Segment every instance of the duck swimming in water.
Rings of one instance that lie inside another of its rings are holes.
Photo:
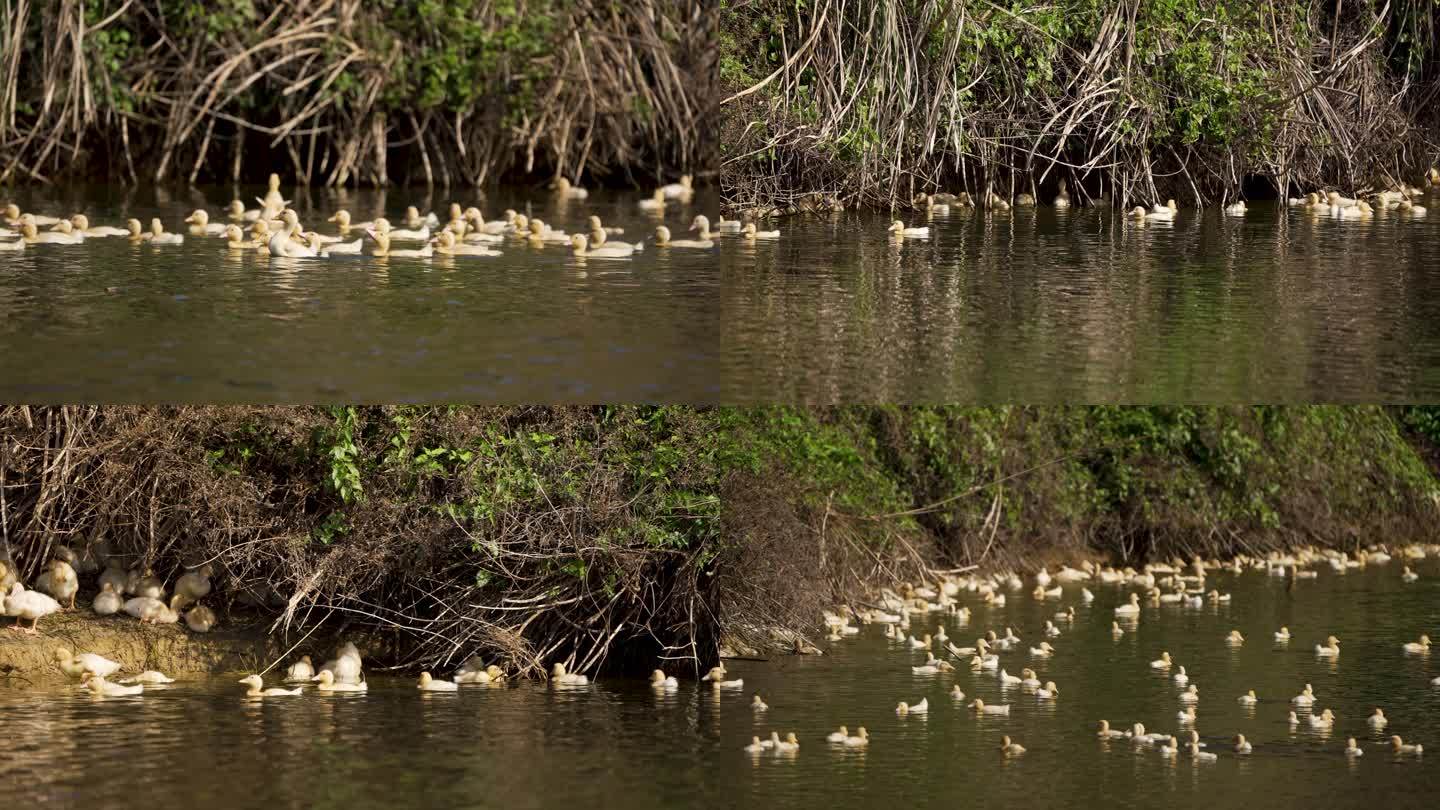
[[[713,667],[701,680],[711,682],[715,689],[738,689],[743,688],[744,679],[725,680],[726,672],[723,667]]]
[[[248,687],[245,697],[258,698],[288,696],[296,696],[301,695],[303,690],[299,687],[291,689],[277,688],[264,688],[261,676],[257,674],[252,674],[237,681]]]

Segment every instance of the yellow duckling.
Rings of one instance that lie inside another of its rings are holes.
[[[1311,685],[1307,683],[1301,693],[1292,698],[1291,703],[1298,706],[1308,706],[1313,705],[1315,698]]]
[[[87,238],[125,236],[129,234],[128,230],[111,226],[99,226],[91,227],[88,218],[85,214],[81,213],[72,216],[69,220],[73,226],[74,230]]]
[[[662,670],[657,669],[652,672],[650,680],[650,685],[657,690],[672,691],[678,689],[678,679],[673,676],[666,676]]]
[[[136,683],[145,684],[156,684],[160,685],[174,683],[174,679],[169,677],[161,672],[153,670],[146,670],[138,674],[122,679],[119,683],[126,684],[132,684]]]
[[[670,231],[667,226],[662,225],[655,228],[656,244],[659,247],[707,249],[714,247],[714,242],[709,237],[709,233],[702,233],[700,239],[690,239],[672,240]]]
[[[760,712],[768,711],[769,707],[758,693],[755,693],[752,698],[751,707],[753,711]]]
[[[743,679],[725,680],[726,672],[724,668],[718,666],[713,668],[700,680],[711,682],[716,689],[738,689],[743,687]]]
[[[97,696],[112,697],[138,695],[143,693],[145,687],[141,684],[125,685],[109,682],[103,677],[87,670],[82,676],[82,685]]]
[[[1059,182],[1059,189],[1057,194],[1053,201],[1054,207],[1061,209],[1069,208],[1071,205],[1071,198],[1068,189],[1068,182],[1062,178]],[[1033,197],[1030,202],[1033,203]]]
[[[322,692],[364,692],[368,690],[367,682],[351,683],[336,682],[333,671],[327,669],[323,669],[311,679],[319,683],[318,690]]]
[[[277,173],[271,173],[268,178],[268,185],[267,192],[261,201],[262,205],[281,207],[288,205],[288,201],[284,200],[283,196],[280,191],[281,180]]]
[[[209,608],[203,605],[197,605],[185,614],[185,621],[188,628],[194,633],[208,633],[214,628],[218,621],[214,612]],[[178,593],[174,599],[181,599]]]
[[[930,235],[930,227],[906,227],[903,222],[899,220],[894,220],[887,230],[891,234],[893,238],[900,239],[908,238],[917,239],[927,239]]]
[[[1058,698],[1059,690],[1053,681],[1049,681],[1041,688],[1036,690],[1035,694],[1038,699],[1048,699],[1052,700]]]
[[[1011,705],[1007,704],[999,705],[987,705],[982,700],[977,698],[968,706],[978,714],[1001,715],[1009,716]]]
[[[1224,213],[1229,216],[1243,217],[1247,212],[1246,203],[1242,200],[1229,205],[1224,208]]]
[[[1166,651],[1162,651],[1161,657],[1150,662],[1150,668],[1156,670],[1169,670],[1173,663],[1170,654]]]
[[[38,633],[38,619],[59,611],[61,607],[57,601],[46,594],[31,590],[26,590],[20,582],[16,581],[11,584],[9,593],[4,600],[5,615],[17,618],[14,628],[20,628],[21,632],[32,634]],[[32,625],[28,628],[23,628],[21,623],[22,619],[31,619]]]
[[[252,699],[268,697],[297,696],[302,694],[302,688],[298,687],[292,689],[276,688],[263,688],[263,681],[261,676],[257,674],[251,674],[239,680],[238,683],[248,686],[245,696]]]
[[[1189,724],[1193,725],[1196,719],[1196,708],[1192,705],[1177,713],[1177,721],[1182,724]]]
[[[574,186],[567,178],[559,177],[554,181],[553,185],[556,195],[562,199],[573,200],[587,199],[588,191],[581,187]],[[663,201],[666,195],[663,190],[657,190],[656,197]]]
[[[1248,742],[1243,734],[1237,734],[1234,739],[1233,750],[1238,754],[1250,754],[1253,748],[1250,742]]]
[[[391,244],[391,238],[390,233],[371,229],[366,232],[370,238],[375,244],[371,251],[371,256],[380,257],[411,258],[431,258],[434,254],[434,246],[427,244],[419,249],[392,249]]]
[[[73,245],[83,243],[83,237],[77,234],[52,231],[39,232],[35,223],[26,221],[20,225],[20,234],[22,239],[29,244],[42,244]]]
[[[1114,608],[1114,613],[1121,616],[1132,615],[1138,615],[1140,611],[1140,594],[1131,592],[1128,604],[1123,604]],[[1115,625],[1115,629],[1118,629],[1118,625]]]
[[[644,242],[636,242],[632,243],[628,242],[611,240],[605,230],[591,231],[588,238],[590,247],[595,248],[605,247],[626,248],[631,249],[637,252],[643,251]]]
[[[857,729],[856,735],[845,738],[844,743],[845,747],[864,747],[868,746],[868,733],[865,727],[862,726]]]
[[[162,222],[159,218],[152,218],[150,225],[150,234],[148,240],[152,245],[178,245],[183,243],[184,237],[178,234],[169,233],[165,232]]]
[[[632,257],[636,250],[633,246],[604,245],[593,248],[588,247],[588,238],[582,234],[574,234],[570,239],[573,252],[575,256],[583,258],[621,259]]]
[[[748,753],[757,755],[763,752],[768,746],[764,744],[758,736],[752,736],[752,741],[750,745],[745,746],[743,750]]]
[[[653,214],[663,213],[666,205],[665,197],[663,191],[657,189],[651,197],[643,199],[637,202],[637,207],[642,211]]]
[[[210,223],[208,212],[203,209],[196,209],[183,221],[190,225],[189,231],[194,236],[219,236],[225,233],[226,225]]]
[[[342,234],[346,233],[352,229],[363,230],[368,230],[376,227],[376,222],[371,221],[361,222],[354,222],[349,211],[343,208],[338,210],[326,221],[336,224],[337,228]]]
[[[1403,651],[1410,654],[1428,654],[1431,646],[1431,642],[1427,635],[1421,635],[1418,642],[1408,642],[1403,645]]]
[[[1408,565],[1403,567],[1401,580],[1408,583],[1417,581],[1420,576],[1411,570]]]
[[[116,673],[121,669],[121,664],[94,653],[82,653],[74,656],[69,649],[64,647],[56,647],[52,654],[63,673],[72,678],[81,678],[85,672],[90,672],[103,677],[107,677]]]
[[[310,655],[303,655],[300,660],[289,666],[286,671],[285,682],[289,683],[294,682],[310,682],[314,677],[315,673]]]
[[[1274,633],[1274,640],[1278,643],[1287,643],[1291,637],[1288,627],[1283,626],[1280,630]]]
[[[430,672],[425,671],[420,674],[417,686],[420,691],[441,692],[453,692],[458,690],[458,684],[453,681],[439,680],[433,678]]]
[[[1345,755],[1348,757],[1362,756],[1364,752],[1358,745],[1356,738],[1352,737],[1347,738],[1347,746],[1345,750]]]
[[[1115,739],[1129,737],[1131,734],[1124,731],[1111,729],[1108,720],[1101,719],[1098,726],[1097,737],[1104,739]]]
[[[1178,699],[1183,703],[1193,703],[1198,702],[1198,686],[1191,684],[1186,691],[1181,693]]]
[[[588,685],[589,681],[588,677],[582,674],[574,673],[568,673],[564,664],[560,662],[556,662],[552,667],[551,682],[559,685],[576,686],[581,686]]]
[[[244,237],[244,232],[240,226],[232,224],[227,226],[224,234],[226,239],[226,247],[231,250],[250,250],[261,246],[262,243],[254,240],[246,240]]]
[[[1238,698],[1238,702],[1243,705],[1252,706],[1256,705],[1258,703],[1258,699],[1254,690],[1253,689]]]
[[[1371,728],[1382,729],[1388,725],[1388,720],[1383,713],[1382,708],[1376,707],[1371,716],[1367,719],[1367,723]]]
[[[778,752],[790,753],[798,751],[799,747],[799,743],[795,733],[791,732],[787,733],[784,740],[778,740],[778,734],[772,732],[772,747]]]
[[[896,709],[896,714],[901,716],[914,715],[919,715],[928,713],[928,699],[922,698],[921,702],[912,705],[904,701],[898,703]]]
[[[1405,744],[1400,736],[1396,735],[1392,735],[1390,739],[1391,745],[1391,749],[1396,755],[1408,754],[1419,755],[1423,753],[1423,746],[1419,744]]]
[[[92,607],[97,615],[108,616],[119,612],[123,605],[123,600],[112,582],[102,582],[101,591],[97,594],[92,603]]]
[[[963,701],[966,696],[958,684],[952,685],[952,687],[949,694],[952,700],[959,701]]]
[[[69,609],[74,609],[75,600],[79,587],[78,578],[74,569],[70,564],[61,559],[53,559],[43,578],[44,585],[50,594],[59,601],[68,603]]]
[[[210,593],[212,587],[210,579],[214,572],[213,565],[207,562],[195,569],[182,574],[175,582],[174,593],[183,597],[188,602],[197,602]]]
[[[1328,636],[1324,645],[1317,644],[1315,647],[1315,654],[1317,657],[1330,658],[1335,658],[1339,656],[1340,652],[1338,639],[1333,636]]]
[[[841,744],[843,744],[849,736],[847,726],[841,725],[837,732],[833,732],[826,736],[827,742]]]
[[[1218,759],[1218,755],[1208,752],[1202,751],[1197,743],[1192,741],[1187,746],[1189,754],[1197,761],[1214,761]]]
[[[1177,668],[1179,670],[1173,677],[1174,682],[1178,685],[1185,685],[1189,680],[1185,667],[1183,665]]]
[[[1334,727],[1334,715],[1331,709],[1326,709],[1319,715],[1310,715],[1308,718],[1309,724],[1312,728],[1323,729],[1329,729]]]
[[[1025,753],[1026,749],[1021,745],[1012,741],[1008,735],[1004,735],[1002,739],[999,749],[1004,756],[1017,756]]]
[[[691,175],[682,175],[679,183],[672,183],[661,186],[659,190],[661,191],[666,199],[689,200],[693,195],[693,179]]]
[[[235,199],[226,207],[226,214],[230,219],[238,221],[254,221],[260,218],[261,211],[257,209],[253,209],[247,210],[244,203],[240,199]]]
[[[1238,630],[1232,630],[1227,636],[1225,640],[1227,645],[1232,646],[1239,646],[1243,645],[1245,640]]]
[[[740,232],[741,236],[747,240],[751,241],[762,240],[776,240],[780,238],[781,234],[780,230],[771,230],[763,231],[757,230],[753,222],[744,224]]]
[[[448,230],[443,230],[436,237],[435,253],[442,255],[461,256],[490,257],[501,255],[501,251],[488,248],[481,245],[457,244],[455,234]]]

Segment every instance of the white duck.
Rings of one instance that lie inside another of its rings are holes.
[[[908,715],[919,715],[928,713],[928,698],[923,698],[917,703],[912,705],[904,701],[898,703],[896,709],[897,715],[905,716]]]
[[[16,619],[15,626],[28,634],[38,634],[38,619],[59,611],[61,606],[56,600],[45,594],[34,591],[28,591],[17,581],[12,586],[4,602],[6,615]],[[21,621],[28,618],[33,622],[29,628],[22,628]]]
[[[418,680],[417,689],[422,691],[439,692],[454,692],[458,690],[458,685],[453,681],[441,680],[433,678],[430,672],[424,670],[420,675]]]
[[[296,696],[301,695],[303,690],[298,687],[291,689],[277,688],[264,688],[261,676],[257,674],[252,674],[238,681],[238,682],[248,687],[245,697],[252,698],[277,697],[284,696]]]

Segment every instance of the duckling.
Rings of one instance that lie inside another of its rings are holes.
[[[1315,700],[1311,685],[1307,683],[1301,693],[1292,698],[1291,703],[1298,706],[1312,706]]]
[[[1229,205],[1224,208],[1224,213],[1229,216],[1243,217],[1247,211],[1245,201],[1241,200]]]
[[[1033,647],[1029,648],[1029,653],[1031,657],[1036,657],[1047,658],[1052,656],[1054,652],[1054,648],[1047,642],[1042,641],[1038,647]]]
[[[303,690],[298,687],[292,689],[276,688],[263,688],[263,681],[261,676],[257,674],[252,674],[237,681],[248,687],[245,696],[249,698],[257,698],[301,695]]]
[[[769,707],[764,701],[759,693],[755,693],[752,698],[751,707],[753,711],[758,712],[768,711]]]
[[[328,669],[323,669],[310,680],[319,683],[318,690],[322,692],[363,692],[368,691],[368,684],[364,682],[354,683],[345,683],[337,681],[334,673]]]
[[[203,605],[197,605],[185,614],[185,621],[188,628],[194,633],[209,633],[217,623],[217,617],[211,609]],[[178,593],[175,598],[180,599]]]
[[[767,748],[758,736],[752,736],[752,743],[744,747],[744,751],[751,754],[760,754]]]
[[[406,229],[427,232],[426,238],[428,238],[428,232],[439,226],[439,218],[435,213],[431,212],[421,216],[416,206],[411,205],[406,207],[401,223]],[[396,237],[400,239],[409,237]]]
[[[1113,612],[1117,615],[1138,615],[1140,611],[1140,607],[1139,602],[1140,598],[1138,593],[1132,592],[1128,603],[1116,607]]]
[[[1309,715],[1308,719],[1310,727],[1320,729],[1328,729],[1333,728],[1334,722],[1334,715],[1331,709],[1326,709],[1319,715]]]
[[[136,675],[125,678],[119,682],[123,684],[132,684],[136,683],[154,685],[160,685],[174,683],[175,679],[171,678],[163,673],[155,670],[146,670]]]
[[[1347,740],[1347,746],[1344,752],[1347,757],[1363,756],[1364,752],[1358,745],[1356,738],[1350,736]]]
[[[628,242],[611,240],[607,234],[603,231],[592,231],[589,237],[589,243],[592,248],[603,248],[628,249],[638,252],[643,251],[644,242]],[[569,237],[559,237],[547,235],[546,240],[551,241],[563,240],[569,242]]]
[[[455,234],[448,230],[443,230],[436,236],[434,249],[435,253],[442,255],[489,257],[502,255],[500,251],[488,248],[481,245],[467,245],[457,244]]]
[[[1402,646],[1403,652],[1411,654],[1428,654],[1431,646],[1431,642],[1427,635],[1421,635],[1418,642],[1407,642]]]
[[[740,234],[746,239],[751,241],[760,240],[772,240],[779,239],[781,234],[779,230],[760,231],[756,229],[754,222],[744,224]]]
[[[1017,756],[1025,753],[1026,749],[1021,745],[1012,741],[1010,737],[1008,735],[1003,736],[999,749],[1004,756]]]
[[[1338,641],[1333,635],[1328,636],[1324,645],[1317,644],[1315,647],[1315,655],[1318,657],[1335,658],[1339,656],[1340,652]]]
[[[300,660],[292,664],[287,669],[284,681],[288,683],[297,682],[308,682],[313,680],[315,673],[310,655],[303,655]]]
[[[1183,725],[1193,725],[1196,719],[1196,708],[1192,705],[1177,713],[1177,721]]]
[[[40,232],[34,222],[25,222],[20,225],[20,234],[24,242],[31,244],[42,244],[73,245],[83,243],[84,237],[77,234],[52,231]]]
[[[226,241],[226,247],[231,250],[251,250],[261,246],[262,243],[254,240],[246,240],[244,237],[244,231],[237,225],[232,224],[227,226],[224,234]]]
[[[1168,651],[1162,651],[1161,657],[1150,662],[1150,668],[1157,670],[1169,670],[1172,666],[1172,660]]]
[[[1238,630],[1233,630],[1225,637],[1226,644],[1230,646],[1242,646],[1245,640]]]
[[[666,202],[663,192],[657,189],[651,197],[638,200],[637,207],[642,211],[653,214],[659,214],[664,212]]]
[[[1425,206],[1413,203],[1408,198],[1400,201],[1397,207],[1400,212],[1416,217],[1423,217],[1429,212]]]
[[[1198,687],[1192,683],[1187,689],[1179,695],[1178,699],[1183,703],[1194,703],[1198,702]]]
[[[423,225],[417,228],[372,228],[372,230],[382,230],[392,240],[427,242],[433,236],[429,225]],[[386,220],[380,219],[376,221],[377,226]]]
[[[963,701],[966,696],[958,684],[953,685],[949,693],[952,700],[959,701]]]
[[[111,582],[102,582],[101,591],[97,594],[92,603],[92,608],[97,615],[106,616],[113,615],[119,611],[123,605],[123,600]]]
[[[632,257],[637,251],[634,246],[604,245],[593,248],[588,248],[588,238],[582,234],[575,234],[570,237],[573,252],[576,257],[586,258],[623,259]]]
[[[827,742],[833,743],[842,744],[847,740],[849,736],[847,726],[841,725],[838,730],[827,735]]]
[[[184,237],[179,234],[168,233],[164,231],[163,224],[159,218],[152,218],[150,225],[150,234],[147,240],[153,245],[181,245],[184,241]]]
[[[868,733],[865,727],[862,726],[857,729],[856,735],[847,737],[844,741],[845,747],[864,747],[868,746]]]
[[[109,682],[103,677],[87,671],[82,676],[82,685],[96,695],[108,697],[138,695],[143,693],[145,687],[141,684],[123,685]]]
[[[1124,731],[1111,729],[1108,720],[1101,719],[1098,726],[1097,737],[1104,739],[1115,739],[1129,737],[1131,734]]]
[[[997,676],[1002,686],[1019,686],[1022,682],[1022,678],[1008,674],[1004,669],[1000,669]]]
[[[59,611],[61,607],[59,602],[47,595],[33,590],[27,590],[17,581],[11,584],[9,593],[4,600],[5,615],[16,618],[15,627],[28,634],[38,634],[38,619]],[[29,628],[23,628],[21,621],[28,618],[33,622]]]
[[[1164,743],[1157,749],[1158,753],[1165,757],[1172,758],[1178,754],[1179,750],[1179,741],[1173,736],[1167,736]]]
[[[1009,716],[1012,705],[1007,704],[997,705],[986,705],[983,700],[976,698],[968,707],[980,714],[999,715]]]
[[[1057,685],[1052,681],[1047,681],[1042,688],[1035,690],[1035,695],[1038,699],[1047,700],[1052,700],[1058,698],[1059,691]]]
[[[912,635],[908,638],[907,643],[910,648],[918,650],[922,649],[927,650],[931,649],[933,641],[931,635],[926,634],[922,640],[918,640]]]
[[[668,691],[673,691],[678,689],[678,679],[673,676],[666,676],[663,671],[658,669],[653,671],[649,682],[652,687],[657,690]]]
[[[260,217],[261,211],[257,209],[251,209],[247,210],[244,203],[238,199],[233,199],[226,209],[226,214],[231,220],[240,221],[257,221]]]
[[[787,733],[784,740],[779,740],[777,733],[772,732],[772,739],[773,747],[777,753],[790,753],[798,751],[799,747],[799,743],[795,733],[791,732]]]
[[[688,174],[682,175],[679,183],[671,183],[660,187],[659,191],[663,194],[665,199],[689,200],[693,195],[692,176]]]
[[[69,649],[64,647],[56,647],[52,653],[63,674],[73,678],[79,678],[86,672],[91,672],[103,677],[107,677],[116,673],[121,669],[121,664],[94,653],[82,653],[74,656]]]
[[[68,563],[61,559],[53,559],[44,577],[44,583],[51,596],[58,601],[67,602],[70,609],[74,609],[75,599],[79,589],[78,578],[72,566]]]
[[[718,217],[714,225],[714,232],[721,234],[740,234],[743,228],[743,223],[738,220],[726,220],[723,215]],[[690,230],[694,231],[709,232],[710,223],[706,215],[697,215],[692,221]]]
[[[389,232],[383,232],[371,229],[366,232],[375,245],[370,254],[376,257],[415,258],[431,258],[434,254],[434,246],[427,244],[423,247],[418,249],[391,249],[391,236]]]
[[[76,232],[87,238],[127,236],[130,231],[112,226],[99,226],[91,227],[87,216],[82,213],[72,215],[69,221]]]
[[[714,242],[708,238],[709,233],[702,233],[702,238],[694,240],[687,239],[677,240],[672,240],[668,227],[661,225],[655,229],[656,245],[662,247],[708,249],[714,247]]]
[[[1291,637],[1288,627],[1282,626],[1282,628],[1274,633],[1274,640],[1279,643],[1285,643],[1289,641]]]
[[[927,239],[930,235],[930,227],[907,227],[899,220],[894,220],[887,230],[894,238],[899,239],[909,238],[918,239]]]
[[[896,709],[896,714],[902,716],[914,714],[919,715],[928,713],[928,699],[922,698],[919,703],[912,705],[904,701],[898,703]]]
[[[1254,690],[1252,689],[1247,692],[1246,694],[1239,697],[1237,702],[1243,705],[1252,706],[1256,705],[1258,703],[1258,699]]]
[[[1214,761],[1218,759],[1218,755],[1208,752],[1203,752],[1196,742],[1190,742],[1187,747],[1191,757],[1198,761]]]
[[[588,198],[588,190],[574,185],[565,177],[559,177],[552,183],[556,196],[562,199],[571,200],[579,200]],[[663,201],[666,196],[664,190],[660,189],[656,193],[657,198]]]
[[[453,681],[435,679],[429,671],[422,671],[419,677],[417,685],[417,689],[422,691],[437,692],[454,692],[458,690],[458,685]]]
[[[1248,742],[1243,734],[1237,734],[1234,739],[1233,750],[1238,754],[1248,754],[1252,753],[1253,748],[1250,742]]]
[[[1411,570],[1408,565],[1403,567],[1402,576],[1401,574],[1402,581],[1408,583],[1417,581],[1420,576]]]
[[[1419,744],[1405,744],[1400,736],[1396,735],[1392,735],[1390,739],[1391,745],[1391,750],[1396,754],[1410,754],[1419,755],[1423,753],[1423,746]]]
[[[587,676],[577,673],[568,673],[564,664],[560,662],[556,662],[552,667],[551,678],[551,682],[562,685],[579,686],[589,685],[589,680]]]
[[[1126,632],[1119,626],[1118,622],[1112,621],[1111,636],[1116,640],[1120,639]]]
[[[182,574],[175,582],[174,593],[183,597],[188,602],[197,602],[210,593],[212,587],[210,579],[214,571],[213,566],[207,562],[195,569]]]
[[[190,225],[189,231],[194,236],[219,236],[224,234],[226,226],[221,224],[213,224],[209,222],[208,212],[203,209],[196,209],[183,221]]]
[[[1377,729],[1382,729],[1388,725],[1388,720],[1383,713],[1382,708],[1375,707],[1372,715],[1367,719],[1367,724],[1371,727]]]

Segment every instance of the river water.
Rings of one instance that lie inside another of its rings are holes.
[[[727,236],[711,251],[649,249],[634,261],[578,261],[561,246],[537,251],[516,243],[492,259],[289,261],[229,256],[216,239],[191,238],[177,248],[134,247],[124,239],[93,239],[80,246],[44,246],[0,255],[0,397],[6,401],[202,402],[536,402],[653,401],[705,403],[911,401],[1066,403],[1294,401],[1407,402],[1440,397],[1440,213],[1420,220],[1391,213],[1365,222],[1332,220],[1257,202],[1244,220],[1184,211],[1175,223],[1139,228],[1092,209],[957,214],[931,221],[932,238],[896,245],[885,237],[886,217],[858,214],[779,221],[780,241],[753,245]],[[85,210],[95,225],[161,216],[172,231],[194,206],[217,212],[234,194],[225,188],[179,194],[76,187],[54,196],[22,190],[17,198],[24,209],[59,215]],[[600,194],[558,208],[541,190],[506,189],[482,201],[488,216],[513,206],[573,232],[591,212],[626,228],[626,240],[650,233],[656,221],[637,212],[634,195]],[[342,204],[362,219],[416,205],[443,210],[451,197],[394,192],[305,195],[294,204],[312,227]],[[716,217],[718,201],[704,194],[664,217],[679,238],[697,211]]]
[[[1032,665],[1061,688],[1055,703],[1001,687],[993,675],[968,672],[920,678],[908,669],[923,656],[894,646],[874,628],[830,647],[831,655],[730,663],[745,691],[718,693],[683,680],[678,692],[658,696],[642,682],[611,677],[584,689],[551,689],[539,684],[463,687],[458,694],[418,693],[410,678],[372,675],[369,695],[244,700],[235,674],[153,688],[140,697],[92,699],[72,688],[0,689],[0,779],[8,806],[112,807],[153,800],[184,807],[370,808],[407,806],[536,808],[579,807],[955,807],[980,803],[1005,807],[1090,808],[1102,805],[1195,808],[1433,807],[1440,780],[1440,688],[1428,685],[1440,669],[1430,657],[1402,655],[1400,643],[1440,631],[1440,565],[1421,564],[1422,581],[1403,585],[1394,564],[1300,583],[1294,591],[1262,573],[1214,576],[1211,585],[1233,594],[1233,602],[1200,608],[1146,607],[1135,629],[1116,641],[1108,630],[1121,589],[1092,585],[1099,599],[1087,607],[1069,585],[1062,600],[1039,603],[1018,592],[1004,609],[976,608],[969,626],[947,625],[951,637],[964,644],[984,629],[1011,627],[1033,644],[1046,617],[1074,603],[1079,619],[1053,642],[1058,651],[1050,661],[1030,660],[1023,651],[1000,656],[1011,671]],[[1196,729],[1220,760],[1204,763],[1095,739],[1096,719],[1177,732],[1178,688],[1147,665],[1165,649],[1186,668],[1201,692]],[[1308,682],[1339,719],[1333,734],[1288,726],[1289,699]],[[1425,759],[1393,757],[1364,721],[1374,706],[1384,707],[1393,732],[1435,748]],[[802,746],[795,756],[753,756],[741,751],[752,735],[796,731]],[[952,683],[990,703],[1012,703],[1012,717],[978,719],[945,696]],[[869,750],[835,750],[823,738],[841,723],[871,731]],[[1312,654],[1315,642],[1332,633],[1343,642],[1340,660],[1326,663]],[[895,716],[897,700],[930,702],[928,718]],[[1030,749],[1017,759],[1003,759],[995,748],[1006,733]],[[1226,743],[1238,731],[1254,742],[1254,754],[1238,758]],[[1353,762],[1341,754],[1346,736],[1358,737],[1367,754]],[[1279,625],[1289,625],[1295,639],[1283,648],[1270,641]],[[1232,650],[1221,639],[1237,627],[1249,641]],[[747,705],[756,690],[771,708],[759,716]],[[1235,700],[1250,688],[1261,703],[1250,710]]]

